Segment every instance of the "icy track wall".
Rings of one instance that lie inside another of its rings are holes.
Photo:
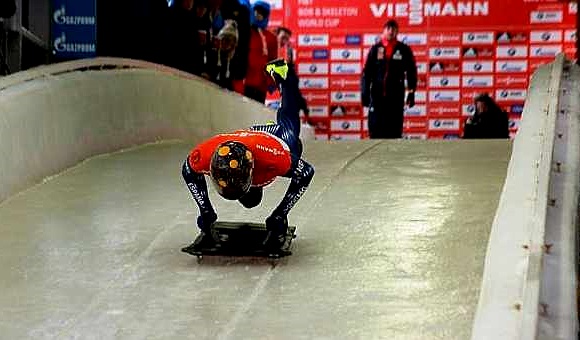
[[[490,235],[486,257],[479,301],[472,332],[472,340],[504,339],[577,339],[578,319],[576,293],[577,267],[577,234],[580,164],[580,68],[560,55],[555,61],[538,69],[532,80],[524,108],[522,124],[514,143],[506,179]]]
[[[46,66],[5,77],[0,80],[0,201],[42,180],[48,176],[56,174],[92,156],[160,140],[182,139],[194,142],[218,132],[230,131],[240,127],[275,119],[275,114],[264,106],[248,100],[234,93],[226,93],[215,86],[190,75],[154,64],[124,59],[99,58],[91,60],[83,60]]]

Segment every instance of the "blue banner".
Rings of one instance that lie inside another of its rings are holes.
[[[52,0],[51,25],[51,44],[53,55],[60,59],[71,59],[90,58],[96,56],[96,0]]]

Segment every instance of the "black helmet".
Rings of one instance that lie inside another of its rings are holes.
[[[236,200],[240,198],[249,191],[252,181],[252,176],[254,163],[252,152],[242,143],[232,141],[228,141],[219,145],[212,155],[210,167],[211,177],[218,193],[227,200]]]

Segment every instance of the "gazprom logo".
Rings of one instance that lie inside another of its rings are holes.
[[[304,38],[303,39],[304,43],[310,43],[312,39],[310,35],[306,35],[302,37]]]
[[[342,128],[346,130],[347,129],[349,129],[351,125],[350,126],[350,122],[346,121],[344,121],[341,125]]]
[[[507,52],[508,54],[508,55],[512,56],[516,55],[517,51],[515,48],[510,48],[510,50],[509,48]]]
[[[316,65],[311,65],[309,68],[309,70],[311,73],[315,73],[318,69]]]
[[[467,38],[469,41],[473,41],[475,38],[475,34],[471,33],[469,34],[468,34]]]
[[[335,95],[335,99],[339,100],[343,98],[344,97],[343,93],[339,92],[338,91]]]
[[[442,50],[439,48],[438,48],[434,50],[434,54],[437,56],[440,56],[442,54]]]
[[[515,104],[510,107],[510,112],[516,114],[521,114],[523,111],[523,107],[525,107],[521,104]]]
[[[78,53],[92,53],[96,52],[96,48],[95,44],[85,43],[73,43],[67,42],[67,38],[65,32],[62,32],[60,36],[55,39],[53,45],[55,52]]]
[[[484,66],[480,63],[476,63],[474,66],[474,70],[477,71],[481,71],[483,67]]]
[[[440,85],[445,86],[447,86],[449,83],[449,79],[447,78],[442,78],[440,81]]]
[[[95,25],[96,21],[94,16],[66,16],[66,8],[64,4],[59,8],[55,10],[53,14],[53,19],[55,23],[63,25]]]
[[[467,82],[469,86],[486,86],[488,85],[487,82],[486,82],[482,80],[478,80],[474,78],[470,78]]]
[[[362,37],[359,35],[346,35],[345,40],[345,44],[350,45],[360,45],[362,41]]]
[[[469,106],[468,104],[467,110],[468,112],[473,114],[473,112],[474,114],[476,110],[476,106],[472,104],[470,104]]]
[[[317,49],[313,51],[313,59],[317,59],[319,60],[324,59],[328,59],[329,55],[329,54],[328,50],[324,49]]]
[[[346,59],[350,57],[351,53],[347,50],[343,50],[341,53],[341,56]]]
[[[508,97],[509,94],[508,91],[504,90],[500,92],[500,96],[504,98]]]
[[[434,99],[444,101],[451,101],[455,99],[452,95],[447,95],[443,93],[439,92],[438,92],[434,94]]]
[[[500,68],[501,68],[502,71],[515,72],[521,72],[523,69],[525,67],[518,64],[512,64],[505,62],[507,63],[503,63]]]

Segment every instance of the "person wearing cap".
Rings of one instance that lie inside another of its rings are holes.
[[[417,68],[414,56],[410,47],[404,43],[397,40],[398,24],[395,20],[389,20],[385,24],[379,41],[370,48],[364,67],[361,82],[361,97],[363,106],[368,108],[368,121],[369,137],[373,139],[380,138],[401,138],[403,130],[404,110],[405,104],[412,108],[416,102],[414,96],[417,85]],[[405,100],[405,78],[407,82],[408,95]]]

